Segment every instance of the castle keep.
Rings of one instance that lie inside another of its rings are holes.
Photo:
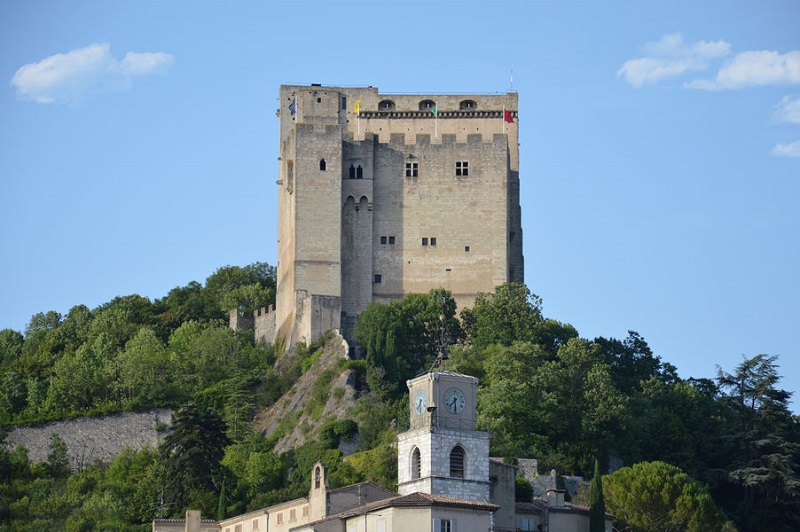
[[[460,308],[471,305],[478,292],[491,292],[499,283],[524,281],[519,193],[517,94],[491,95],[420,95],[380,94],[377,88],[351,88],[283,85],[280,89],[280,152],[279,160],[277,297],[275,313],[266,314],[289,345],[303,338],[311,342],[334,327],[352,344],[355,319],[372,302],[384,302],[441,287],[451,291]]]

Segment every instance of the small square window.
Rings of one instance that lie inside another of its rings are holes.
[[[432,246],[436,246],[437,241],[436,237],[431,237],[430,240],[430,245]]]
[[[389,235],[388,240],[389,245],[394,245],[395,243],[395,236],[390,236]]]
[[[465,245],[464,251],[466,252],[470,252],[470,247],[468,244],[466,247]]]
[[[468,161],[460,161],[455,163],[455,176],[468,176],[469,174]]]
[[[381,236],[380,239],[380,244],[382,245],[386,245],[387,243],[387,237],[385,236]]]
[[[428,238],[426,237],[422,237],[422,246],[427,246],[428,244]]]
[[[418,177],[418,163],[406,163],[405,166],[405,176],[408,177]]]
[[[382,275],[380,274],[375,274],[374,277],[374,283],[377,284],[381,284],[382,282]]]

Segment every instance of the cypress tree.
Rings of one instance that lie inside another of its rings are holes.
[[[602,484],[598,460],[595,458],[594,476],[590,485],[590,532],[605,532],[605,506],[602,488]]]
[[[217,514],[217,520],[224,520],[227,516],[227,503],[226,484],[223,479],[220,491],[219,498]]]

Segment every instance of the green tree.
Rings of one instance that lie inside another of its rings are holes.
[[[109,335],[113,342],[115,349],[121,351],[125,345],[138,331],[143,325],[152,327],[158,322],[157,310],[148,298],[134,294],[126,296],[120,296],[102,305],[93,311],[94,318],[90,328],[90,336],[97,337],[101,332]]]
[[[644,338],[635,331],[628,331],[628,337],[621,341],[614,338],[607,339],[600,336],[593,341],[598,347],[605,361],[611,369],[615,384],[619,390],[628,395],[640,390],[644,381],[655,378],[668,383],[677,381],[676,368],[667,363],[662,363],[660,357],[654,355]]]
[[[425,295],[411,294],[404,299],[386,304],[371,304],[359,317],[355,330],[356,339],[365,350],[368,367],[375,369],[380,368],[391,394],[396,397],[405,392],[405,381],[420,372],[429,369],[436,358],[437,349],[443,343],[448,343],[458,340],[461,335],[460,325],[455,316],[456,304],[450,293],[441,289],[435,289]]]
[[[475,348],[482,348],[494,344],[509,346],[515,341],[536,343],[535,333],[536,325],[543,320],[541,309],[541,299],[530,291],[525,285],[516,283],[507,283],[497,286],[493,294],[479,293],[472,307],[462,310],[461,316],[467,339]]]
[[[559,348],[556,359],[545,363],[539,367],[533,383],[543,391],[543,398],[537,407],[541,412],[543,426],[552,447],[565,457],[571,457],[571,462],[556,464],[569,471],[589,474],[594,456],[605,456],[613,449],[618,435],[623,433],[629,416],[627,398],[615,388],[609,368],[603,361],[596,346],[586,340],[574,338]]]
[[[67,350],[77,350],[82,344],[88,340],[94,315],[89,308],[84,305],[77,305],[72,307],[58,329]]]
[[[720,406],[716,398],[716,387],[708,388],[690,380],[667,383],[656,376],[641,382],[641,391],[635,393],[629,400],[630,414],[626,432],[618,439],[618,449],[627,463],[643,461],[662,461],[681,465],[682,469],[694,478],[706,479],[705,469],[721,466],[717,462],[720,451],[723,425]]]
[[[220,318],[226,317],[229,310],[234,308],[249,311],[275,303],[276,277],[276,268],[265,263],[255,263],[244,267],[232,266],[221,267],[206,279],[205,291],[209,301],[216,307],[217,312],[213,317]]]
[[[172,331],[182,323],[191,320],[201,321],[218,317],[219,312],[215,304],[211,302],[202,285],[195,280],[183,287],[172,288],[166,297],[157,301],[157,306],[162,309],[160,319]]]
[[[18,361],[19,371],[26,377],[33,377],[37,378],[49,376],[53,364],[59,358],[64,346],[56,331],[61,323],[61,315],[53,310],[46,313],[36,313],[31,319],[25,331],[25,339],[22,350],[22,356]]]
[[[743,361],[732,374],[719,369],[717,383],[722,393],[721,400],[726,421],[723,441],[728,462],[726,466],[727,476],[716,488],[716,492],[732,514],[737,525],[742,530],[763,530],[769,528],[800,529],[800,424],[787,408],[791,394],[777,387],[780,377],[777,371],[776,357],[761,354]]]
[[[535,385],[540,366],[547,360],[549,355],[540,345],[517,342],[508,347],[493,345],[484,350],[486,357],[484,367],[486,371],[486,378],[483,385],[479,388],[478,413],[478,425],[492,433],[492,447],[494,452],[505,456],[522,457],[535,455],[547,441],[543,431],[543,413],[540,407],[544,400],[544,390]]]
[[[186,510],[191,502],[205,503],[204,513],[213,514],[218,498],[218,487],[222,480],[222,460],[225,448],[230,442],[225,433],[226,428],[221,418],[212,409],[200,413],[193,403],[189,403],[173,414],[172,430],[165,438],[159,447],[160,460],[164,468],[164,493],[167,500],[171,505],[174,514],[179,515]],[[208,498],[213,495],[213,500]]]
[[[639,532],[655,532],[681,530],[703,532],[723,531],[731,529],[724,515],[714,502],[707,487],[688,476],[679,468],[663,462],[642,462],[629,467],[622,468],[611,475],[603,476],[602,481],[606,509],[615,516],[615,528]]]
[[[127,342],[124,352],[118,356],[116,362],[118,370],[118,387],[121,397],[130,404],[145,406],[162,404],[175,396],[172,383],[173,377],[173,369],[170,363],[169,355],[165,347],[152,329],[148,327],[142,327],[131,340]]]
[[[47,393],[46,407],[49,412],[77,413],[95,406],[105,395],[105,377],[103,360],[94,352],[90,345],[84,344],[75,352],[67,352],[56,362],[53,368],[53,373]]]
[[[594,474],[590,486],[590,532],[605,532],[605,505],[603,493],[602,481],[600,472],[599,461],[595,458]]]
[[[67,445],[57,432],[52,432],[50,436],[49,451],[46,464],[46,471],[50,476],[58,478],[64,478],[68,476],[71,470],[69,462]]]
[[[0,372],[12,366],[22,354],[24,338],[22,334],[11,329],[4,329],[0,331]]]

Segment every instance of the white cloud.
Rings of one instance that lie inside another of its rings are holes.
[[[784,122],[796,124],[800,124],[800,97],[785,96],[779,104],[774,114],[775,119],[781,122]]]
[[[39,103],[78,102],[96,94],[129,88],[134,77],[163,72],[172,66],[174,59],[172,55],[164,53],[141,53],[129,52],[122,61],[118,61],[111,53],[109,44],[93,44],[87,47],[70,51],[64,54],[55,54],[35,63],[27,64],[19,68],[12,78],[11,83],[16,88],[18,98]]]
[[[786,144],[779,144],[774,147],[771,152],[773,156],[789,157],[796,158],[800,158],[800,140]]]
[[[710,60],[723,57],[730,54],[731,46],[727,42],[721,41],[712,42],[701,41],[691,44],[684,44],[682,33],[666,34],[657,42],[648,43],[643,47],[644,57],[627,61],[622,66],[617,72],[617,78],[621,77],[637,88],[649,83],[655,83],[663,79],[679,76],[689,71],[703,70],[707,68]]]
[[[721,68],[713,80],[695,80],[685,85],[686,87],[707,90],[741,89],[746,87],[787,84],[800,84],[800,51],[793,51],[783,54],[773,51],[748,51],[738,54]]]

